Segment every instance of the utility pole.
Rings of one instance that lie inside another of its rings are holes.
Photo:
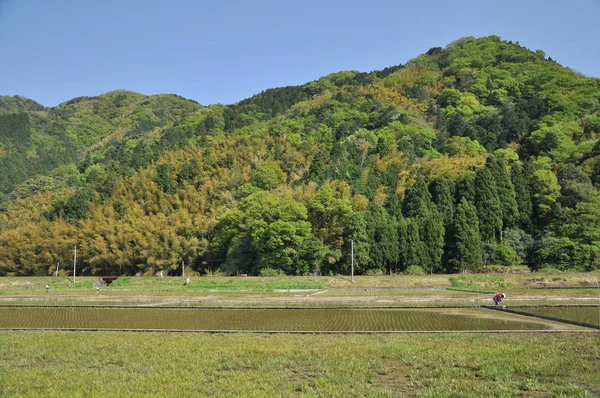
[[[184,261],[182,261],[182,277],[185,277],[185,270]]]
[[[76,273],[76,267],[77,251],[77,247],[75,244],[74,249],[74,256],[73,273],[73,283],[75,283]]]
[[[60,262],[57,262],[56,271],[56,275],[55,275],[57,278],[59,269]]]
[[[353,239],[351,239],[351,282],[355,281],[354,280],[354,258],[353,243]]]

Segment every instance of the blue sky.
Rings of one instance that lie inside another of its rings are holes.
[[[380,0],[371,2],[348,0],[344,1],[310,0],[297,1],[273,0],[238,1],[146,0],[97,1],[67,0],[0,0],[0,95],[23,95],[50,107],[78,96],[99,94],[116,89],[128,89],[146,94],[175,93],[204,104],[236,102],[268,88],[301,84],[340,70],[370,71],[405,62],[435,46],[443,46],[460,37],[496,34],[534,50],[541,49],[558,62],[588,76],[600,77],[600,56],[597,24],[600,14],[600,0],[518,0],[489,1],[481,0],[422,1]]]

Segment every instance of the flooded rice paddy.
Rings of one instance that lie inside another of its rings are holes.
[[[278,331],[353,332],[368,331],[385,332],[408,331],[437,331],[544,330],[557,328],[538,319],[505,313],[497,315],[497,311],[482,309],[440,309],[422,310],[400,309],[230,309],[170,308],[28,307],[0,307],[0,328],[122,329],[145,330],[252,331]]]
[[[600,326],[599,315],[599,310],[597,306],[588,306],[584,307],[572,306],[555,306],[553,307],[515,307],[514,309],[522,312],[570,321],[592,325]]]

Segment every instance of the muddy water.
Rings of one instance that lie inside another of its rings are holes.
[[[106,308],[62,307],[56,308],[24,307],[18,308],[2,307],[0,311],[0,328],[83,328],[108,329],[208,330],[275,331],[436,331],[536,330],[550,329],[549,325],[523,320],[523,317],[506,315],[501,320],[487,316],[488,310],[470,310],[462,312],[458,308],[451,311],[437,310],[433,311],[421,310],[364,310],[360,309],[344,310],[302,309],[219,309],[127,308]]]

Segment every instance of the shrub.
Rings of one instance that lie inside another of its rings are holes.
[[[548,267],[550,266],[541,268],[537,271],[538,273],[551,274],[561,273],[564,272],[559,269],[552,267]]]
[[[259,275],[262,276],[285,276],[285,274],[283,270],[279,269],[275,269],[267,267],[268,268],[263,268],[259,271]]]
[[[218,268],[215,270],[206,269],[205,272],[205,276],[210,277],[220,277],[225,276],[225,273],[219,268]]]
[[[493,275],[461,275],[459,276],[452,276],[448,278],[453,288],[458,289],[490,288],[503,288],[512,287],[506,283],[503,276]]]
[[[370,269],[365,272],[365,275],[368,276],[376,276],[383,275],[383,271],[381,269],[377,268],[375,269]]]
[[[417,265],[410,265],[404,272],[404,274],[409,275],[422,275],[426,274],[425,270],[421,267]]]
[[[481,273],[500,273],[507,274],[505,273],[520,274],[526,274],[531,272],[527,266],[516,266],[494,265],[487,265],[482,268]]]

